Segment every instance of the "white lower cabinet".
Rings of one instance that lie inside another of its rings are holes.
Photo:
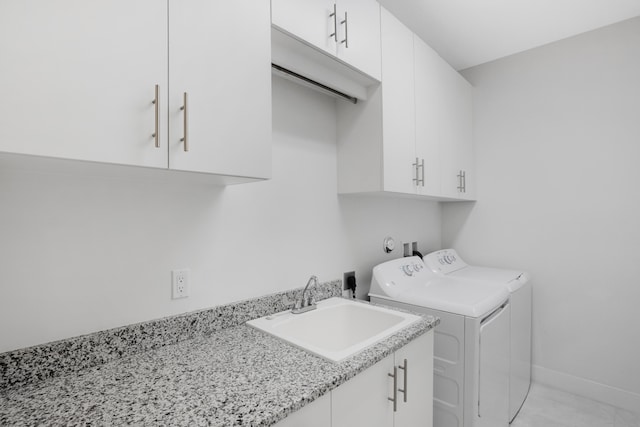
[[[327,394],[278,423],[277,427],[351,427],[356,426],[379,427],[433,427],[433,331],[429,331]]]
[[[332,408],[332,427],[350,427],[359,425],[371,427],[388,427],[393,426],[393,403],[387,399],[393,396],[393,379],[388,376],[394,369],[394,356],[390,355],[331,392]]]
[[[406,369],[398,369],[398,384],[402,384],[407,393],[398,393],[398,408],[394,415],[394,427],[433,427],[433,364],[434,334],[432,330],[395,352],[395,365],[399,367],[406,363]]]

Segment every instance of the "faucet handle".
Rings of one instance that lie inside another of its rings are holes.
[[[291,308],[294,306],[295,302],[294,300],[288,299],[290,298],[286,295],[283,295],[281,299],[281,303],[287,308]]]

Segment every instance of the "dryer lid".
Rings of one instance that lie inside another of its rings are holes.
[[[521,271],[484,267],[468,266],[468,267],[451,273],[448,277],[465,280],[491,282],[505,285],[511,293],[519,289],[529,281],[530,277],[528,273]]]
[[[468,265],[458,254],[454,249],[445,249],[425,255],[424,262],[431,271],[439,275],[457,279],[498,283],[507,287],[511,293],[521,288],[531,277],[525,272],[521,271]]]

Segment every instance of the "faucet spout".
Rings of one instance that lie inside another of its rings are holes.
[[[312,275],[308,281],[303,291],[300,299],[296,303],[294,307],[291,311],[294,314],[298,314],[306,312],[312,310],[317,309],[316,304],[311,301],[311,297],[305,297],[309,287],[313,282],[317,287],[318,281],[318,276]]]

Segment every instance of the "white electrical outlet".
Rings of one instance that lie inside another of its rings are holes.
[[[188,297],[190,293],[190,288],[189,277],[190,269],[181,269],[179,270],[172,270],[172,299],[184,298]]]

